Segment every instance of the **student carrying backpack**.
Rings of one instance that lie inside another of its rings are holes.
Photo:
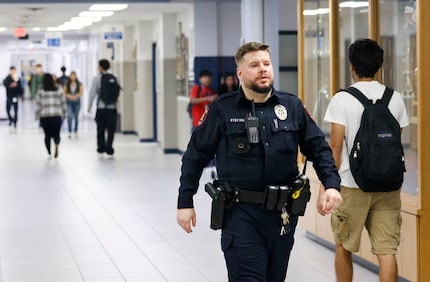
[[[102,74],[101,79],[100,99],[107,105],[111,104],[115,104],[117,101],[120,93],[120,89],[121,89],[116,77],[112,74],[107,72]]]
[[[109,158],[113,158],[114,150],[113,143],[117,122],[117,108],[116,104],[119,94],[121,88],[115,76],[108,72],[110,68],[110,62],[104,58],[99,61],[99,67],[98,69],[100,74],[94,77],[90,91],[88,112],[91,112],[91,110],[94,100],[98,97],[96,104],[97,108],[95,119],[97,126],[97,151],[100,155],[106,153]]]
[[[349,158],[351,172],[356,182],[363,191],[368,192],[386,192],[396,190],[402,186],[405,169],[405,165],[403,147],[401,141],[401,130],[399,124],[390,111],[388,106],[394,91],[393,89],[386,87],[383,97],[374,103],[356,88],[352,87],[348,87],[342,90],[349,93],[363,104],[364,108],[359,129],[356,135]]]
[[[192,101],[190,101],[187,106],[186,110],[189,115],[190,119],[194,118],[193,117],[192,115],[193,103],[190,102]],[[201,87],[199,84],[198,87],[197,98],[200,98],[201,91]]]
[[[401,189],[405,167],[400,137],[401,130],[409,125],[408,115],[402,95],[397,91],[393,91],[375,79],[375,75],[380,69],[384,60],[384,51],[375,40],[362,38],[354,41],[349,47],[348,54],[351,76],[354,82],[351,86],[362,92],[362,95],[350,87],[332,96],[323,119],[331,125],[330,143],[335,161],[341,177],[341,186],[342,202],[333,212],[330,220],[336,246],[335,264],[343,267],[335,267],[337,280],[348,281],[353,275],[352,254],[359,251],[364,228],[369,236],[372,253],[377,257],[380,269],[379,274],[380,280],[394,281],[398,275],[396,265],[396,253],[400,242],[401,218]],[[324,187],[320,187],[317,203],[317,210],[322,215],[328,214],[324,208]]]

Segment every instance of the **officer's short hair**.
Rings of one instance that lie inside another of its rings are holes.
[[[106,70],[110,69],[110,62],[106,59],[102,59],[100,60],[99,61],[99,65],[102,69],[106,71]]]
[[[246,54],[250,52],[257,51],[267,51],[270,55],[269,46],[262,43],[254,42],[249,42],[244,44],[237,50],[234,58],[237,66]]]
[[[361,78],[373,78],[378,70],[382,66],[384,50],[379,46],[377,42],[371,39],[357,39],[350,45],[349,50],[349,60],[351,64],[354,68],[357,75]]]
[[[15,66],[10,66],[10,69],[8,70],[16,70]]]

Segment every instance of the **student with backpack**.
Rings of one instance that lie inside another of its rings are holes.
[[[200,84],[193,87],[191,91],[190,98],[191,111],[192,121],[192,125],[194,129],[198,125],[201,118],[206,111],[209,104],[217,98],[217,94],[210,88],[210,86],[212,79],[212,73],[208,70],[202,70],[199,75],[199,80]]]
[[[112,145],[113,143],[117,119],[117,111],[116,104],[121,88],[115,76],[108,71],[110,68],[110,62],[104,58],[99,61],[99,74],[95,77],[94,77],[90,91],[88,112],[90,112],[95,98],[97,97],[96,106],[97,104],[97,109],[95,119],[97,126],[97,152],[100,154],[106,153],[109,158],[113,158],[114,150]],[[107,131],[107,137],[105,136]]]
[[[396,253],[400,241],[401,207],[400,193],[405,167],[400,135],[402,129],[409,124],[406,108],[400,93],[389,88],[373,79],[383,63],[383,51],[376,41],[369,39],[358,39],[349,47],[349,57],[352,76],[355,82],[352,87],[339,91],[330,101],[324,120],[331,123],[330,145],[341,177],[341,194],[344,202],[331,214],[331,225],[336,245],[335,265],[337,281],[353,281],[352,253],[359,251],[361,235],[364,226],[367,229],[372,247],[372,253],[378,257],[380,281],[397,281],[397,268]],[[322,209],[323,191],[321,187],[317,203],[317,208],[320,214],[325,215]]]

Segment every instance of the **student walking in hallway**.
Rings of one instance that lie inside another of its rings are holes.
[[[83,94],[83,86],[77,78],[76,71],[71,71],[69,79],[64,86],[64,93],[66,97],[67,109],[67,117],[68,133],[68,137],[71,138],[72,136],[72,131],[74,134],[76,138],[77,136],[78,127],[79,121],[79,115],[81,104],[80,98]],[[74,127],[72,130],[72,124],[74,120]]]
[[[42,88],[37,92],[36,99],[36,103],[37,107],[36,112],[36,118],[40,120],[40,124],[43,129],[45,137],[44,139],[46,148],[48,153],[48,158],[51,158],[51,139],[54,139],[55,147],[54,158],[57,158],[59,154],[60,132],[62,121],[66,114],[66,100],[62,89],[56,84],[52,75],[48,73],[44,73],[42,80]]]
[[[96,105],[97,109],[95,119],[97,126],[97,152],[100,154],[107,153],[109,158],[113,158],[114,151],[113,144],[117,118],[117,111],[116,104],[119,94],[121,88],[120,87],[115,76],[108,71],[110,68],[110,62],[104,58],[99,61],[99,74],[95,77],[94,77],[90,91],[88,111],[90,114],[94,100],[97,97]],[[107,140],[105,136],[107,131]]]

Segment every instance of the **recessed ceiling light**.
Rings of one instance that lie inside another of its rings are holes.
[[[126,9],[128,6],[128,4],[95,4],[91,6],[90,6],[89,10],[92,11],[118,11]]]
[[[7,28],[5,27],[0,27],[0,32],[8,31],[7,30]]]

